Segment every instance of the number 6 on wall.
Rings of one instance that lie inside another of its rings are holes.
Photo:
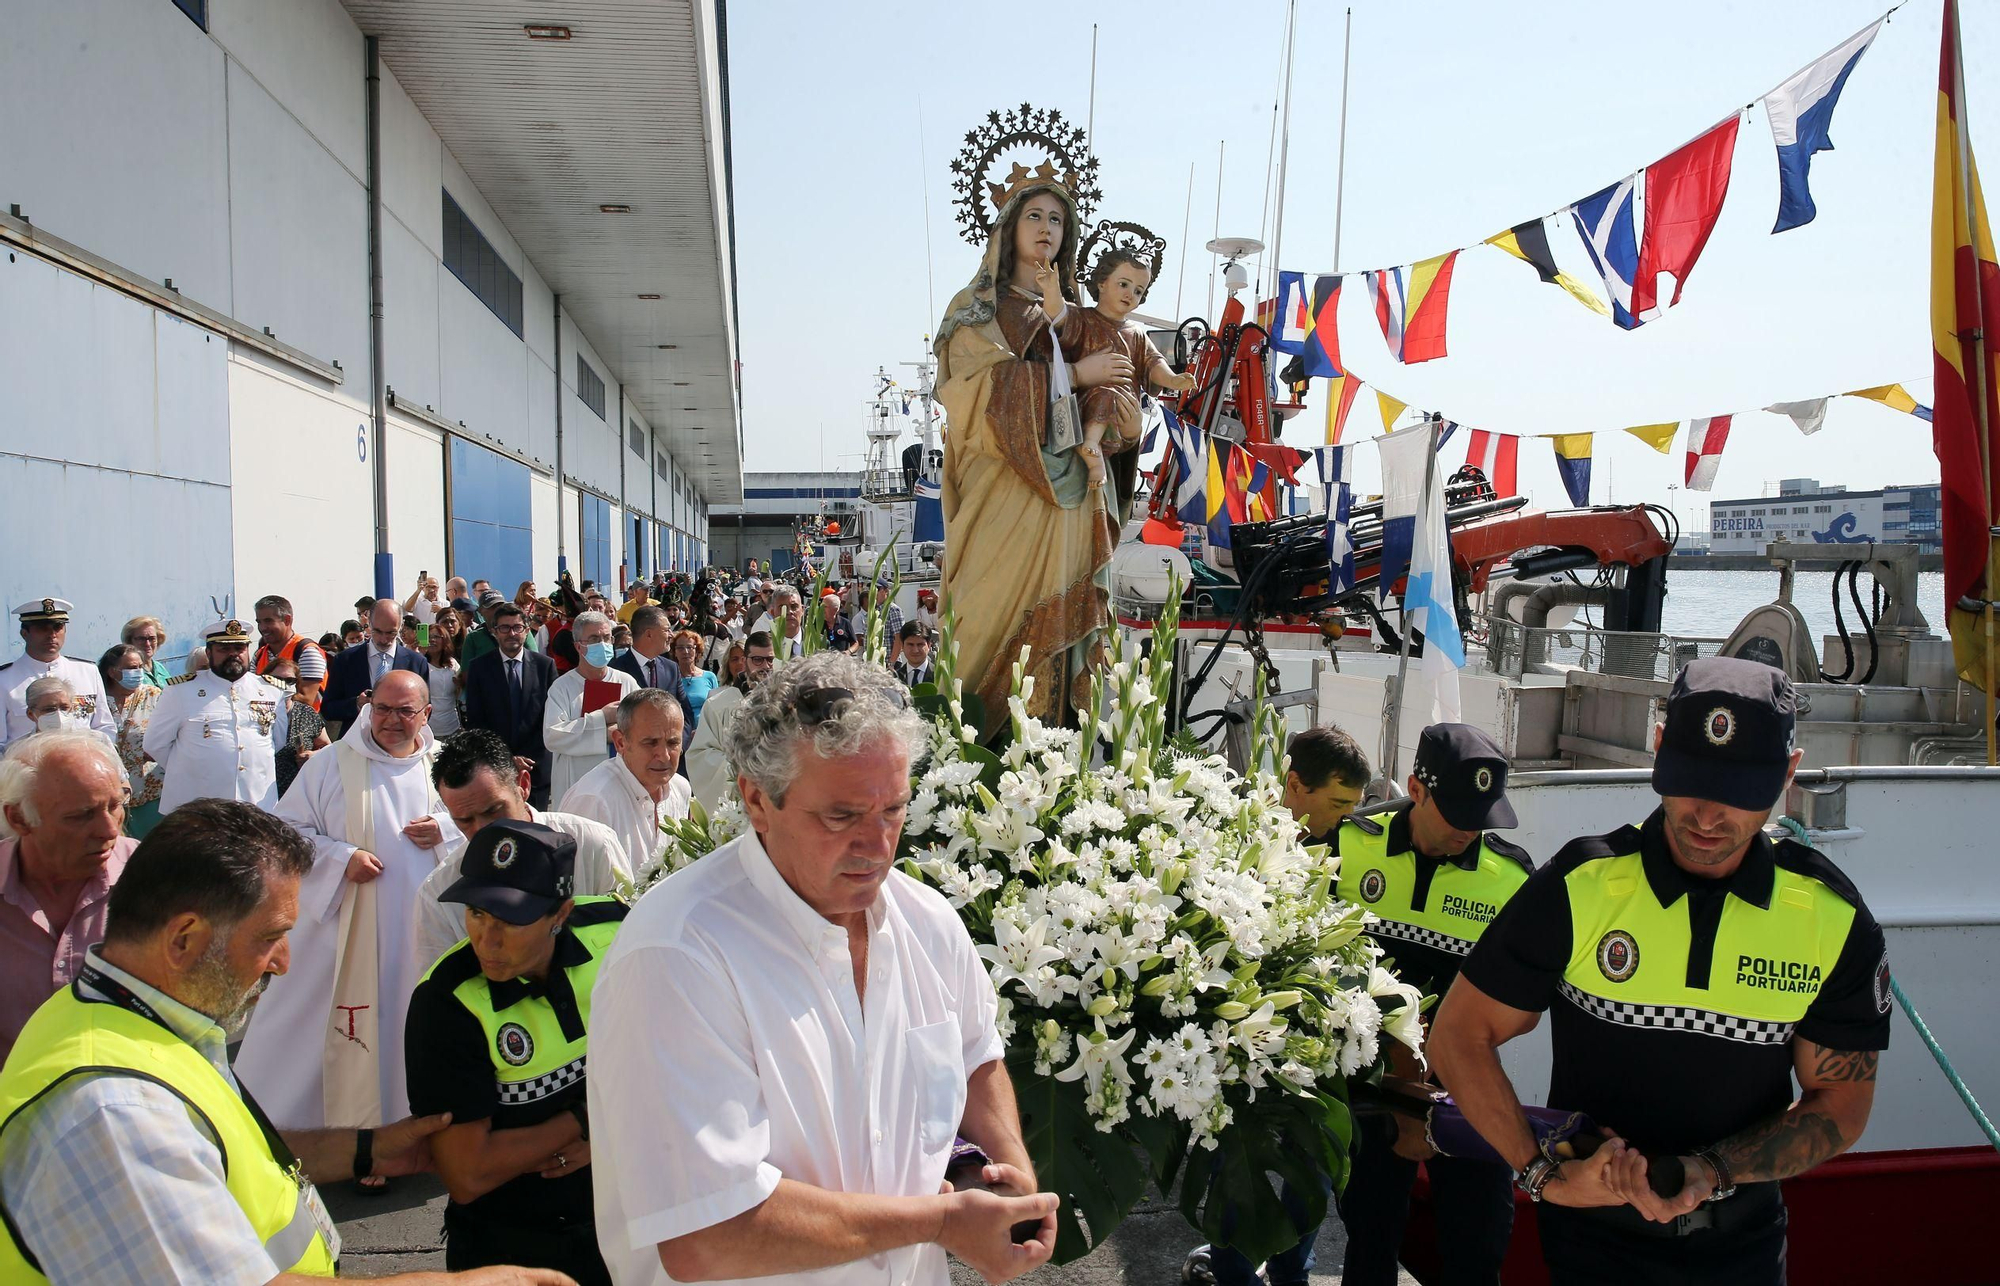
[[[367,424],[357,425],[357,436],[356,443],[358,460],[365,463],[367,459]]]

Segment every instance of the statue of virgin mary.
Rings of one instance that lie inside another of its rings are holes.
[[[978,273],[952,300],[937,332],[938,396],[948,415],[942,494],[946,531],[945,601],[957,613],[958,673],[984,705],[988,733],[1004,721],[1013,665],[1025,644],[1035,682],[1028,713],[1058,721],[1086,699],[1083,672],[1097,663],[1111,625],[1109,567],[1119,530],[1111,502],[1077,451],[1049,449],[1053,365],[1083,342],[1075,262],[1082,233],[1073,196],[1060,180],[1039,171],[1017,182],[1001,203]],[[1131,362],[1120,354],[1085,356],[1067,368],[1075,390],[1131,380]]]

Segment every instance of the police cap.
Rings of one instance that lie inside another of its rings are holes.
[[[1445,821],[1458,831],[1476,831],[1515,827],[1517,816],[1504,795],[1509,761],[1498,745],[1485,732],[1466,724],[1435,724],[1422,731],[1412,772],[1430,793]]]
[[[456,902],[481,909],[510,924],[525,925],[552,914],[572,894],[576,844],[572,837],[537,822],[507,820],[496,821],[481,828],[468,844],[461,862],[461,876],[438,897],[441,902]]]
[[[1678,673],[1667,700],[1663,735],[1653,768],[1652,785],[1659,795],[1701,798],[1745,810],[1769,810],[1783,791],[1793,749],[1796,700],[1792,682],[1780,669],[1742,658],[1714,657],[1692,661]]]

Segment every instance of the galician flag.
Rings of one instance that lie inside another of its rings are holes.
[[[1424,639],[1421,672],[1430,688],[1430,722],[1456,722],[1460,715],[1458,671],[1466,662],[1464,644],[1457,620],[1452,575],[1452,560],[1445,517],[1443,473],[1432,461],[1433,426],[1427,422],[1379,438],[1383,485],[1383,551],[1378,597],[1388,592],[1398,574],[1404,579],[1401,629],[1419,631]],[[1406,711],[1415,703],[1405,699]]]
[[[1996,666],[1984,628],[1984,602],[2000,592],[1991,579],[1992,527],[2000,502],[1988,473],[2000,478],[2000,365],[1994,361],[1994,343],[2000,339],[2000,270],[1964,122],[1964,85],[1955,0],[1945,0],[1934,168],[1931,303],[1935,383],[1932,437],[1942,476],[1941,516],[1947,622],[1960,677],[1986,691]]]

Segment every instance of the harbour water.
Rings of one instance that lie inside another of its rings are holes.
[[[1668,593],[1662,610],[1662,632],[1676,635],[1719,638],[1728,635],[1747,613],[1757,606],[1777,600],[1780,577],[1776,571],[1686,569],[1676,565],[1668,575]],[[1817,639],[1836,630],[1830,595],[1834,572],[1804,570],[1796,575],[1793,597]],[[1943,634],[1943,574],[1931,572],[1919,574],[1919,607],[1936,633]],[[1842,607],[1849,630],[1858,635],[1861,631],[1843,584]],[[1864,603],[1868,603],[1872,580],[1864,573],[1857,583]]]

